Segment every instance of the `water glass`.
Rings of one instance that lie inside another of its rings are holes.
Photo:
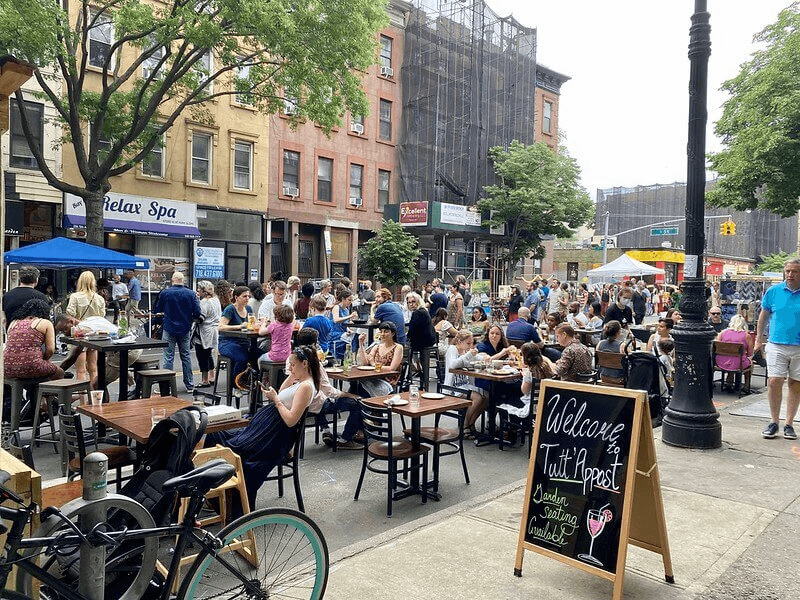
[[[155,407],[151,409],[151,424],[153,427],[159,422],[165,418],[165,414],[166,410],[165,408],[159,408]]]
[[[409,388],[409,402],[411,408],[419,408],[420,404],[420,400],[419,389],[417,385],[411,385]]]
[[[91,402],[91,406],[99,406],[102,404],[104,395],[104,390],[90,390]]]

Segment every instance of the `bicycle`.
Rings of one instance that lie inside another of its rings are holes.
[[[205,464],[184,475],[171,478],[163,484],[164,493],[176,491],[179,497],[188,498],[188,508],[181,523],[158,527],[150,514],[141,504],[127,497],[111,494],[99,500],[74,500],[61,508],[48,507],[41,512],[42,526],[29,538],[23,538],[24,528],[37,509],[35,503],[25,504],[24,500],[3,485],[11,476],[0,470],[0,503],[10,499],[20,508],[0,506],[0,532],[7,532],[6,551],[0,562],[0,597],[4,600],[31,600],[38,585],[36,597],[42,600],[89,600],[79,589],[87,576],[80,577],[80,546],[105,549],[105,600],[170,600],[173,586],[180,574],[181,559],[188,547],[197,553],[177,591],[177,599],[214,598],[245,598],[260,600],[288,595],[294,598],[322,599],[327,584],[329,557],[326,542],[317,525],[302,513],[289,509],[265,508],[247,514],[222,528],[216,535],[195,525],[206,492],[230,479],[235,470],[231,465],[220,459]],[[159,576],[156,565],[159,548],[158,540],[164,536],[176,540],[167,576]],[[81,522],[100,509],[107,518],[86,532],[81,530]],[[17,566],[16,590],[5,588],[12,566]]]

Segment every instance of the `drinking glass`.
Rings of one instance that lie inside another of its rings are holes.
[[[98,406],[102,404],[104,395],[104,390],[90,390],[91,400],[91,406]]]
[[[420,404],[420,400],[419,389],[417,385],[411,385],[409,388],[409,400],[411,408],[419,408]]]
[[[159,408],[153,407],[155,408],[151,408],[151,425],[154,426],[159,422],[165,418],[165,408]]]

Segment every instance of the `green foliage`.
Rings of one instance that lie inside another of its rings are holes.
[[[797,257],[797,254],[788,254],[784,252],[779,252],[779,253],[761,257],[761,262],[755,266],[753,272],[756,274],[761,274],[765,272],[776,272],[783,273],[784,265],[788,259]]]
[[[369,105],[361,84],[364,71],[376,61],[377,32],[388,23],[385,0],[311,0],[304,2],[293,0],[75,0],[71,20],[55,0],[0,0],[0,52],[37,65],[35,76],[42,91],[38,96],[54,103],[64,135],[59,143],[70,143],[84,185],[63,182],[48,167],[39,148],[32,149],[44,176],[53,187],[85,198],[89,223],[99,213],[100,232],[89,230],[89,239],[95,242],[102,233],[102,195],[112,188],[109,179],[130,170],[161,142],[161,137],[184,112],[203,124],[214,121],[207,101],[236,93],[264,115],[282,110],[284,93],[298,97],[293,124],[311,119],[327,133],[340,124],[345,111],[366,116]],[[90,31],[98,31],[98,14],[113,20],[112,46],[101,68],[88,66]],[[100,139],[112,141],[109,151],[100,152]],[[208,69],[203,66],[209,53],[213,56]],[[149,75],[143,77],[143,67],[148,67]]]
[[[498,184],[483,188],[488,197],[479,201],[478,206],[485,213],[493,215],[488,223],[493,226],[506,225],[507,238],[504,256],[509,282],[514,267],[520,260],[530,255],[540,259],[543,255],[542,236],[572,237],[574,229],[590,221],[594,217],[593,203],[584,189],[579,186],[580,170],[576,161],[564,153],[556,154],[543,142],[527,145],[514,140],[507,151],[500,147],[492,147],[488,154],[493,161]]]
[[[754,39],[762,45],[749,62],[743,64],[738,75],[722,85],[732,96],[724,105],[723,115],[715,126],[716,133],[722,137],[726,149],[710,156],[711,169],[720,173],[721,178],[714,190],[707,194],[708,202],[718,206],[729,206],[739,210],[761,208],[788,218],[800,209],[800,3],[794,2],[781,12],[776,22],[757,34]]]
[[[359,249],[359,270],[367,276],[376,279],[383,285],[396,286],[411,283],[418,275],[416,265],[420,255],[417,238],[413,235],[406,233],[400,224],[390,220],[384,220],[376,235]]]

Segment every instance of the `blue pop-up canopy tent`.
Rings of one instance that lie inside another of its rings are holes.
[[[94,267],[145,270],[149,270],[149,259],[133,256],[63,237],[59,237],[3,253],[4,264],[29,264],[53,269]]]

